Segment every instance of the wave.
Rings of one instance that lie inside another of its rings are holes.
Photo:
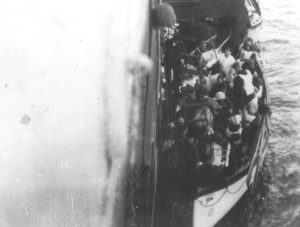
[[[276,38],[272,39],[269,39],[264,41],[263,44],[275,43],[278,44],[290,44],[290,40],[286,39],[281,39]]]

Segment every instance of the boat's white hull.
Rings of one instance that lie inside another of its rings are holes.
[[[210,194],[205,195],[194,200],[193,217],[193,227],[210,227],[215,225],[239,200],[242,196],[248,189],[247,182],[247,175],[246,175],[231,185],[227,187]]]

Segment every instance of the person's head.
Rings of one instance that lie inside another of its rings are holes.
[[[230,139],[233,144],[238,145],[241,143],[241,135],[237,133],[235,133],[231,135]]]
[[[213,43],[209,42],[207,42],[206,45],[207,50],[212,50],[214,47]]]
[[[242,70],[242,63],[237,61],[233,64],[233,66],[232,67],[234,71],[235,69],[235,72],[240,72],[238,71]]]
[[[222,64],[221,66],[220,62],[218,62],[215,64],[209,69],[211,74],[214,75],[219,73],[222,72]]]
[[[268,104],[263,103],[259,106],[259,110],[261,114],[268,114],[270,117],[272,114],[272,112],[270,106],[266,105]]]
[[[236,69],[232,68],[231,68],[229,72],[228,77],[229,75],[232,81],[238,74]]]
[[[201,87],[201,91],[196,92],[196,94],[197,100],[201,100],[202,96],[205,97],[207,97],[208,96],[210,91],[208,86],[202,85]]]
[[[225,93],[221,91],[217,92],[215,96],[215,100],[224,100],[226,97]]]
[[[242,68],[243,70],[247,70],[247,69],[251,71],[252,73],[255,69],[255,63],[253,59],[247,59],[243,65],[242,64]]]
[[[248,113],[245,113],[244,115],[243,126],[245,127],[249,127],[254,120],[255,120],[256,116]]]
[[[194,63],[194,59],[190,57],[186,57],[186,61],[185,59],[186,64],[188,64],[193,65]]]
[[[183,74],[183,79],[188,79],[189,77],[189,73],[185,71]]]
[[[178,38],[180,32],[179,29],[178,24],[175,24],[173,27],[174,34],[173,35],[174,38]]]
[[[251,59],[256,60],[257,58],[255,53],[253,53],[250,57]]]
[[[229,71],[229,75],[235,76],[237,73],[236,69],[232,67],[231,67]]]
[[[246,37],[244,41],[244,49],[248,51],[250,51],[253,44],[253,39],[249,37]]]
[[[246,42],[244,46],[244,48],[246,51],[250,51],[251,50],[251,46],[250,42]]]
[[[229,123],[231,123],[233,125],[239,125],[241,123],[242,119],[242,118],[241,114],[237,114],[232,116],[229,118]]]
[[[231,74],[227,76],[226,79],[226,85],[230,88],[232,89],[234,84],[233,81],[233,75]]]
[[[224,75],[220,74],[219,75],[217,78],[217,84],[222,84],[223,82],[223,76]]]
[[[206,42],[202,41],[203,42],[200,42],[198,46],[202,52],[203,52],[207,51]]]
[[[257,113],[258,109],[258,104],[253,100],[254,101],[250,101],[246,106],[247,110],[250,115],[255,115]]]
[[[180,58],[181,65],[184,65],[186,63],[184,58]]]
[[[183,117],[179,117],[181,118],[178,118],[177,123],[179,127],[180,125],[180,127],[184,125],[185,122]]]
[[[227,46],[224,50],[225,56],[227,57],[231,55],[231,49],[228,47]]]
[[[200,70],[200,75],[204,77],[207,77],[208,76],[208,72],[207,69],[203,68]]]

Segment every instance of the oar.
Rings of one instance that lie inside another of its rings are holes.
[[[229,35],[222,43],[218,48],[219,49],[221,49],[224,44],[225,46],[225,44],[230,38],[232,34],[232,32],[231,30]],[[218,59],[215,47],[213,47],[213,49],[215,56],[218,62],[220,60]],[[211,40],[212,38],[210,31],[208,27],[208,24],[206,23],[207,30],[210,37]]]
[[[222,46],[226,45],[225,44],[230,38],[232,34],[232,30],[229,35],[222,43],[218,48],[219,49],[220,48],[221,50]]]

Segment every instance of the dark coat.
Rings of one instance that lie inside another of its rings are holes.
[[[243,109],[245,101],[244,83],[243,79],[241,77],[237,76],[234,79],[233,92],[232,90],[233,96],[233,107],[234,113],[238,113],[239,111]]]

